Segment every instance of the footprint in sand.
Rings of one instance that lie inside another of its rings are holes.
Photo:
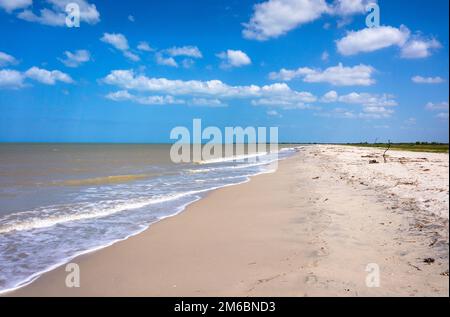
[[[305,282],[307,284],[314,284],[318,282],[318,280],[317,276],[312,273],[309,273],[307,277],[306,275]]]

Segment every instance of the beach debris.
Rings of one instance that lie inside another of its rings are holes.
[[[408,265],[414,268],[419,271],[421,271],[421,269],[417,266],[414,265],[409,262],[408,261]]]
[[[321,177],[317,176],[312,178],[314,180],[320,179],[319,178]]]
[[[369,160],[369,164],[378,164],[379,162],[375,159],[371,160]]]
[[[435,259],[430,257],[431,258],[425,258],[423,261],[424,263],[431,264],[435,262]]]
[[[449,276],[449,270],[447,270],[441,273],[439,274],[442,276]]]
[[[418,182],[416,181],[399,181],[393,186],[395,187],[400,185],[407,186],[418,186]]]
[[[387,163],[386,154],[386,152],[390,149],[391,145],[390,139],[388,142],[388,146],[386,150],[384,151],[383,155],[384,163]]]
[[[428,245],[431,247],[435,245],[438,241],[438,239],[436,238],[432,239],[434,240]]]

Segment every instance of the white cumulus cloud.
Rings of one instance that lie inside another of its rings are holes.
[[[213,98],[193,98],[189,103],[190,105],[204,107],[227,107],[227,104],[220,100],[221,99]]]
[[[190,99],[187,103],[191,105],[223,106],[226,104],[222,99],[251,99],[252,105],[271,106],[278,106],[289,108],[308,109],[307,103],[315,102],[317,99],[312,93],[292,90],[286,83],[275,83],[271,85],[257,86],[259,85],[235,86],[228,85],[219,80],[200,81],[198,80],[173,80],[165,78],[153,78],[138,74],[131,70],[114,70],[101,81],[107,84],[116,86],[127,92],[132,90],[140,92],[157,93],[168,95],[172,95],[176,97],[184,96]],[[125,93],[121,93],[123,98]]]
[[[9,13],[13,11],[18,9],[22,9],[28,7],[32,4],[32,0],[0,0],[0,8],[4,9],[5,11]]]
[[[86,50],[76,50],[75,52],[65,51],[64,53],[65,57],[60,59],[61,62],[68,67],[72,67],[73,68],[78,67],[82,64],[89,61],[91,57],[90,52]]]
[[[39,68],[34,66],[27,70],[24,74],[26,77],[47,85],[53,85],[59,81],[66,83],[74,83],[73,79],[69,75],[58,70],[53,70],[51,71],[44,69]]]
[[[234,50],[228,49],[227,51],[221,52],[217,54],[217,58],[218,57],[223,60],[222,65],[222,67],[228,68],[229,67],[240,67],[251,64],[251,60],[248,55],[244,52],[240,50]]]
[[[155,55],[157,64],[167,66],[174,67],[178,67],[178,63],[176,61],[173,57],[166,57],[160,52],[159,52]]]
[[[51,71],[34,66],[23,72],[7,69],[0,70],[0,87],[5,88],[20,88],[25,86],[25,80],[28,79],[34,80],[43,84],[49,85],[53,85],[57,82],[74,83],[73,79],[69,75],[58,70],[53,70]]]
[[[278,37],[303,24],[311,22],[317,19],[323,14],[329,10],[326,0],[270,0],[255,5],[253,14],[249,22],[244,24],[243,36],[248,39],[265,40]]]
[[[292,30],[297,28],[305,24],[310,23],[326,15],[341,17],[347,21],[352,15],[359,14],[364,14],[366,11],[366,6],[370,3],[378,2],[375,0],[336,0],[332,1],[318,0],[270,0],[254,5],[252,15],[249,22],[243,24],[244,28],[242,32],[244,38],[262,41],[281,36]]]
[[[436,103],[430,102],[426,104],[425,108],[428,110],[432,111],[447,110],[449,109],[449,104],[448,102],[444,102]]]
[[[154,49],[150,47],[150,46],[147,42],[143,41],[142,41],[138,44],[137,49],[142,51],[149,52],[153,51]]]
[[[425,58],[430,56],[432,52],[442,47],[441,43],[435,39],[426,39],[417,35],[412,35],[409,29],[403,25],[398,28],[387,26],[383,26],[372,28],[367,28],[357,31],[349,31],[346,36],[336,41],[337,51],[343,55],[348,56],[375,51],[389,47],[396,46],[400,48],[400,57],[408,59]]]
[[[30,22],[34,22],[46,25],[55,26],[65,26],[66,12],[65,13],[66,6],[70,3],[74,3],[78,4],[80,11],[80,21],[93,25],[100,21],[100,14],[97,10],[95,4],[92,4],[85,0],[46,0],[50,4],[50,8],[44,8],[40,9],[39,13],[37,14],[31,10],[27,9],[18,13],[17,17],[23,20]]]
[[[129,101],[145,105],[158,105],[179,104],[183,104],[186,102],[181,99],[177,99],[172,96],[150,95],[152,96],[140,96],[132,94],[125,90],[121,90],[119,91],[107,94],[106,97],[107,98],[114,101]]]
[[[326,103],[334,103],[355,104],[362,105],[368,107],[393,107],[398,105],[393,96],[388,94],[384,94],[378,95],[379,94],[361,93],[354,92],[344,95],[339,95],[336,91],[332,90],[323,95],[320,101]]]
[[[375,70],[373,67],[362,64],[351,67],[345,67],[340,62],[337,66],[329,67],[324,70],[318,69],[314,69],[306,67],[302,67],[295,70],[282,69],[278,72],[273,72],[269,74],[269,78],[273,80],[279,80],[288,81],[297,78],[301,78],[304,82],[313,83],[328,83],[337,86],[352,86],[356,85],[363,86],[368,86],[374,84],[375,80],[371,77]]]
[[[17,59],[15,57],[4,52],[1,52],[0,50],[0,67],[3,67],[9,65],[14,65],[18,63]]]
[[[24,77],[22,73],[18,71],[14,70],[7,69],[4,69],[0,70],[0,88],[10,88],[14,89],[19,88],[23,86]]]
[[[125,36],[123,34],[117,33],[104,33],[101,39],[101,41],[102,41],[111,45],[117,49],[123,51],[125,51],[129,49],[129,45],[127,40]]]
[[[336,42],[337,50],[343,55],[347,56],[365,52],[370,52],[385,48],[392,46],[397,46],[402,47],[408,39],[410,35],[410,31],[404,26],[397,28],[389,26],[380,26],[382,27],[371,28],[367,28],[357,31],[348,32],[346,36]]]
[[[421,84],[439,84],[444,82],[446,81],[442,78],[438,76],[436,77],[425,77],[417,75],[417,76],[412,77],[411,79],[414,83]]]
[[[430,56],[434,50],[438,49],[442,47],[441,43],[434,39],[425,40],[423,39],[412,39],[403,46],[401,50],[401,57],[408,59],[426,58]]]
[[[109,44],[118,50],[122,52],[125,57],[135,62],[140,60],[139,56],[130,51],[130,49],[127,38],[122,34],[120,33],[104,33],[102,37],[100,39],[101,41]]]
[[[173,47],[165,50],[165,51],[168,55],[176,57],[177,56],[184,56],[194,58],[201,58],[203,57],[201,51],[195,46],[183,46],[181,47]]]
[[[332,5],[332,14],[336,14],[342,16],[347,16],[357,14],[364,14],[367,12],[366,9],[369,4],[373,3],[377,3],[377,1],[375,0],[335,0],[333,4]]]

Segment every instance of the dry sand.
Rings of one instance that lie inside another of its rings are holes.
[[[387,163],[383,163],[380,150],[341,146],[318,145],[302,147],[297,155],[281,162],[276,173],[255,176],[247,183],[214,191],[205,198],[191,205],[181,214],[153,225],[143,233],[96,252],[79,257],[72,261],[79,264],[81,272],[81,288],[65,288],[66,273],[63,266],[43,275],[31,284],[8,295],[17,296],[299,296],[449,296],[448,265],[448,207],[449,190],[448,179],[449,155],[390,151]],[[366,268],[369,263],[376,263],[380,270],[380,287],[366,287]],[[425,258],[434,258],[434,263],[424,263]],[[379,160],[380,164],[368,164],[371,159]]]

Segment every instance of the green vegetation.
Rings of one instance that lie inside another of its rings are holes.
[[[443,143],[431,142],[432,143],[425,142],[417,142],[415,143],[391,143],[390,150],[398,150],[420,152],[446,153],[450,152],[449,151],[449,143]],[[388,143],[347,143],[347,145],[353,146],[370,147],[386,149],[388,148]]]

